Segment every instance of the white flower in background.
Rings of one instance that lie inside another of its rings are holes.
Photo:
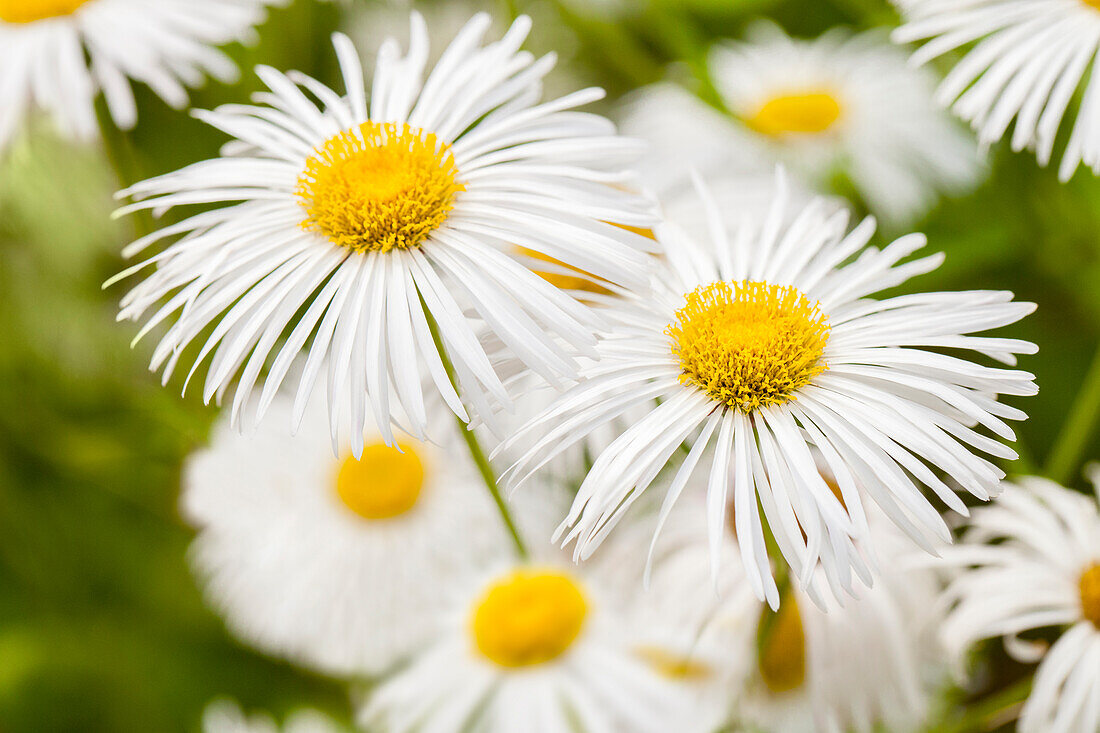
[[[156,271],[123,298],[120,318],[146,321],[142,334],[176,316],[154,351],[151,366],[170,377],[187,344],[205,338],[194,368],[211,356],[203,398],[221,397],[240,373],[231,413],[237,419],[263,370],[269,366],[256,413],[262,416],[299,352],[309,351],[294,405],[299,417],[326,361],[330,413],[349,405],[353,442],[362,435],[369,393],[376,424],[388,441],[393,408],[407,417],[407,429],[420,438],[426,429],[425,394],[411,364],[423,363],[446,404],[463,420],[470,420],[436,352],[428,314],[433,318],[468,403],[483,413],[487,395],[506,403],[509,396],[477,337],[482,323],[528,367],[552,383],[576,373],[576,354],[593,354],[597,318],[589,308],[534,274],[515,259],[517,245],[629,288],[646,284],[652,241],[606,222],[640,226],[652,224],[649,202],[610,185],[625,178],[621,167],[639,152],[640,143],[617,137],[609,120],[572,109],[603,96],[593,88],[539,105],[540,83],[555,61],[518,50],[530,27],[527,18],[519,18],[500,41],[480,45],[490,17],[476,15],[459,33],[424,81],[428,29],[414,13],[408,54],[403,57],[392,39],[381,46],[369,98],[356,50],[345,36],[334,37],[348,95],[343,97],[304,75],[257,69],[271,91],[256,97],[261,106],[232,105],[199,116],[235,137],[234,155],[204,162],[134,186],[126,194],[143,200],[129,208],[163,209],[197,203],[233,203],[183,220],[130,245],[128,256],[163,238],[183,233],[182,239],[120,277],[155,263]]]
[[[820,200],[790,218],[783,185],[760,226],[745,225],[726,235],[715,203],[709,205],[714,237],[702,246],[669,225],[657,230],[665,255],[652,294],[627,298],[600,311],[610,323],[599,345],[600,361],[583,372],[583,380],[501,446],[534,444],[508,471],[512,478],[527,476],[594,430],[643,405],[649,409],[597,457],[558,533],[586,559],[666,466],[677,466],[662,512],[669,510],[706,454],[707,510],[715,573],[728,500],[737,507],[737,529],[749,581],[757,595],[775,606],[779,599],[766,554],[758,501],[784,556],[805,587],[820,565],[833,591],[851,588],[851,568],[869,583],[870,567],[853,543],[868,534],[863,497],[869,498],[928,551],[951,536],[942,518],[920,489],[925,486],[956,512],[967,512],[954,487],[946,485],[932,468],[944,471],[964,490],[984,500],[997,492],[1003,472],[979,453],[1013,459],[1013,450],[971,428],[978,423],[1007,441],[1015,438],[1005,419],[1023,419],[1024,412],[995,400],[997,394],[1028,395],[1036,392],[1031,373],[977,365],[958,355],[978,352],[1011,365],[1016,353],[1034,353],[1034,344],[1010,338],[968,335],[1011,324],[1033,310],[1033,304],[1012,302],[1012,293],[993,291],[919,293],[876,300],[868,296],[938,267],[941,254],[897,264],[925,244],[923,235],[908,234],[882,250],[867,247],[875,221],[865,220],[849,233],[845,212],[826,215]],[[843,505],[815,468],[810,448],[816,448],[840,488]]]
[[[472,462],[459,445],[453,450],[398,437],[400,452],[375,436],[357,460],[346,451],[340,459],[333,457],[323,407],[313,401],[299,436],[290,436],[283,421],[260,427],[255,436],[242,436],[223,421],[215,430],[211,446],[191,457],[185,468],[182,503],[185,516],[200,530],[191,552],[192,562],[205,587],[206,596],[238,636],[260,648],[324,671],[337,674],[378,673],[413,651],[436,632],[448,585],[509,550],[510,545]],[[280,395],[271,407],[281,418],[290,419],[291,399]]]
[[[218,700],[208,705],[204,712],[202,722],[202,733],[280,733],[337,733],[343,729],[326,716],[314,710],[298,710],[288,716],[282,727],[278,726],[270,716],[258,713],[246,715],[236,703],[228,700]]]
[[[771,731],[787,733],[873,733],[880,730],[911,733],[924,729],[932,691],[942,685],[942,655],[930,642],[931,610],[935,605],[938,588],[931,571],[908,568],[905,554],[913,547],[885,521],[872,530],[871,540],[880,546],[891,543],[903,553],[881,552],[890,565],[870,588],[860,585],[856,597],[840,605],[829,597],[821,608],[795,586],[774,615],[760,617],[760,641],[754,678],[750,682],[739,710],[739,718]]]
[[[827,598],[824,610],[797,587],[789,589],[776,615],[767,611],[745,584],[733,527],[736,521],[732,508],[719,548],[730,569],[714,582],[708,577],[708,553],[702,491],[687,495],[673,510],[655,548],[648,589],[642,593],[631,615],[649,648],[661,650],[667,659],[682,659],[681,669],[694,671],[696,685],[717,684],[717,688],[699,699],[693,709],[698,716],[710,713],[709,726],[684,728],[712,733],[720,727],[714,721],[729,722],[731,712],[746,729],[790,733],[872,732],[881,724],[898,733],[915,730],[924,719],[933,674],[942,677],[942,655],[929,642],[939,584],[932,569],[916,567],[913,544],[879,513],[870,515],[871,541],[885,568],[873,587],[858,586],[855,598],[841,605]],[[639,584],[638,538],[632,538],[633,548],[616,536],[590,562],[616,573],[626,568],[630,583]],[[690,647],[677,647],[670,630],[678,628],[693,640]],[[635,522],[626,531],[652,532],[652,522]],[[683,658],[673,655],[677,648],[689,650]]]
[[[93,99],[102,91],[113,121],[121,128],[130,128],[136,123],[136,110],[131,81],[146,84],[167,103],[180,109],[188,104],[187,86],[199,86],[207,75],[227,83],[237,79],[237,66],[215,47],[237,41],[251,42],[257,38],[253,28],[265,19],[265,8],[280,0],[25,0],[0,0],[0,152],[26,115],[36,108],[48,112],[63,133],[81,139],[93,138],[98,131]]]
[[[1026,478],[1008,487],[993,505],[976,509],[960,544],[944,551],[944,561],[959,569],[945,596],[954,605],[941,630],[944,643],[961,668],[971,647],[979,640],[1004,636],[1007,650],[1022,661],[1041,660],[1030,695],[1019,718],[1018,730],[1022,733],[1071,733],[1100,730],[1100,520],[1095,499],[1039,478]],[[1042,642],[1027,642],[1018,637],[1028,631],[1050,627],[1065,627],[1049,651]],[[1093,485],[1100,485],[1100,474],[1095,467],[1091,470]]]
[[[1068,181],[1081,163],[1100,173],[1100,80],[1096,78],[1094,61],[1100,46],[1100,3],[1088,0],[895,0],[907,22],[891,36],[898,43],[920,42],[924,45],[912,55],[912,64],[922,64],[951,51],[966,47],[967,51],[941,83],[935,98],[972,125],[984,145],[1000,140],[1012,124],[1011,147],[1017,152],[1025,148],[1034,151],[1040,165],[1047,166],[1071,101],[1078,91],[1084,92],[1059,169],[1059,178]]]
[[[750,29],[748,43],[725,43],[712,51],[709,66],[714,83],[728,109],[741,120],[744,129],[716,141],[716,150],[738,145],[746,139],[770,159],[786,163],[811,185],[822,189],[837,172],[847,176],[874,214],[893,224],[907,223],[930,209],[941,193],[960,193],[976,182],[981,168],[973,141],[932,100],[935,79],[929,71],[909,67],[903,54],[874,32],[853,36],[834,30],[813,41],[793,40],[772,24],[760,24]]]
[[[453,618],[434,644],[370,691],[359,719],[364,726],[393,733],[470,730],[486,733],[536,732],[541,733],[613,733],[627,730],[637,733],[665,733],[674,729],[685,711],[685,697],[677,685],[657,674],[630,649],[620,625],[622,602],[597,582],[589,582],[583,570],[564,561],[499,565],[455,597]]]

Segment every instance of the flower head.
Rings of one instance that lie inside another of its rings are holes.
[[[434,636],[450,587],[480,572],[480,566],[507,551],[509,545],[474,466],[454,436],[441,447],[401,435],[397,447],[386,445],[378,434],[368,435],[359,459],[345,446],[337,458],[330,447],[324,406],[313,401],[298,436],[291,436],[284,421],[265,422],[254,435],[243,436],[223,422],[216,427],[211,447],[191,456],[185,468],[182,503],[185,516],[200,530],[191,550],[192,563],[212,605],[222,611],[234,633],[261,649],[326,672],[340,674],[376,674],[404,658]],[[292,400],[281,396],[271,406],[277,415],[289,421]]]
[[[959,545],[944,550],[944,564],[956,571],[944,598],[952,609],[942,627],[943,641],[961,671],[968,651],[980,639],[1003,637],[1007,651],[1022,661],[1031,662],[1041,659],[1030,696],[1022,709],[1018,729],[1023,733],[1059,730],[1095,730],[1100,728],[1100,709],[1093,702],[1100,659],[1100,513],[1095,499],[1039,478],[1026,478],[1008,486],[992,505],[976,509]],[[1053,645],[1021,639],[1028,631],[1058,626],[1060,634]],[[1092,482],[1100,487],[1100,474],[1093,468]]]
[[[934,469],[950,474],[962,489],[984,500],[997,491],[1003,472],[979,453],[1012,459],[1013,451],[972,428],[977,423],[1006,440],[1015,437],[1004,419],[1022,419],[1023,413],[993,399],[997,394],[1033,395],[1032,374],[974,364],[964,354],[974,350],[1011,364],[1015,353],[1033,353],[1033,344],[1009,338],[969,335],[1015,322],[1034,308],[1004,292],[917,293],[876,300],[869,296],[938,266],[938,255],[898,264],[925,243],[922,235],[906,235],[882,250],[866,247],[875,223],[868,219],[848,233],[844,212],[829,215],[820,199],[799,212],[789,213],[781,175],[780,192],[761,224],[744,224],[727,236],[713,201],[708,219],[715,227],[712,241],[702,246],[669,225],[657,231],[666,255],[652,295],[622,298],[602,310],[612,322],[598,348],[601,359],[583,372],[583,378],[503,445],[530,446],[509,471],[513,478],[525,476],[627,411],[645,408],[596,458],[559,533],[580,558],[588,557],[666,466],[676,466],[663,511],[667,513],[701,463],[709,461],[706,509],[715,557],[731,500],[748,580],[760,598],[779,602],[765,550],[760,507],[784,557],[806,587],[820,565],[833,591],[850,590],[853,570],[869,584],[873,550],[856,546],[868,534],[864,504],[868,499],[928,550],[949,537],[946,525],[920,489],[925,486],[949,506],[965,514],[965,505]],[[815,467],[813,455],[818,453],[838,488],[835,493]]]
[[[114,124],[127,129],[136,123],[136,107],[130,82],[142,82],[173,107],[185,107],[188,97],[185,87],[198,85],[206,74],[226,82],[237,79],[237,66],[216,46],[255,39],[253,27],[263,21],[266,7],[280,0],[33,0],[0,0],[0,89],[6,90],[0,102],[0,151],[29,111],[42,107],[64,133],[77,138],[91,138],[96,134],[95,95],[102,92]]]
[[[482,341],[490,334],[526,366],[554,385],[576,373],[576,355],[592,353],[597,320],[588,307],[526,267],[520,248],[620,286],[641,287],[646,283],[652,241],[619,225],[646,226],[652,221],[651,203],[614,185],[639,145],[615,136],[613,126],[601,117],[571,110],[603,95],[591,89],[538,105],[542,79],[554,62],[519,50],[531,23],[519,18],[501,40],[481,46],[490,18],[476,15],[458,34],[425,80],[428,40],[423,18],[413,13],[410,49],[403,57],[391,38],[380,49],[369,100],[358,55],[347,37],[334,37],[347,91],[344,97],[304,75],[257,69],[271,91],[257,97],[257,106],[230,106],[198,116],[235,137],[223,156],[137,185],[125,193],[140,200],[127,209],[163,209],[197,203],[225,203],[137,241],[126,252],[133,255],[160,239],[182,234],[182,238],[123,276],[155,264],[157,269],[124,298],[120,318],[146,321],[141,335],[174,317],[153,354],[152,367],[171,377],[184,348],[213,324],[190,373],[210,356],[203,399],[219,398],[237,381],[231,414],[237,420],[261,374],[268,369],[256,415],[262,416],[300,353],[308,351],[297,394],[297,420],[326,362],[331,414],[350,405],[352,452],[359,456],[369,397],[375,424],[390,443],[392,419],[400,412],[413,436],[425,437],[427,414],[419,366],[454,414],[469,422],[468,407],[491,420],[490,402],[510,403],[510,396]],[[438,351],[436,339],[451,361],[464,404]]]
[[[1012,124],[1011,144],[1012,150],[1033,149],[1041,166],[1049,163],[1062,124],[1072,129],[1059,168],[1059,178],[1067,181],[1082,163],[1100,173],[1100,135],[1094,120],[1100,100],[1100,77],[1092,71],[1100,44],[1100,8],[1094,0],[1041,0],[1026,3],[1013,0],[895,0],[907,21],[891,36],[898,43],[919,42],[923,44],[910,59],[917,66],[959,48],[969,49],[939,86],[936,100],[952,109],[978,132],[980,142],[988,145],[1001,139]],[[1065,121],[1070,100],[1079,89],[1084,93],[1076,121]]]

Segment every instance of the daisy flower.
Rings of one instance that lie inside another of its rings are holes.
[[[837,173],[844,173],[873,212],[893,224],[909,222],[931,208],[941,192],[956,194],[972,186],[981,168],[973,143],[931,100],[935,80],[929,72],[907,66],[904,55],[874,32],[853,36],[836,30],[811,41],[793,40],[772,24],[760,24],[751,29],[748,43],[725,43],[712,51],[708,68],[726,107],[742,122],[742,130],[719,143],[718,151],[748,141],[762,156],[788,164],[815,187],[824,188]]]
[[[984,145],[999,141],[1014,122],[1011,140],[1012,151],[1033,150],[1041,166],[1048,165],[1070,101],[1080,89],[1084,93],[1059,168],[1059,178],[1068,180],[1081,163],[1100,173],[1100,81],[1093,72],[1094,60],[1100,45],[1100,4],[1092,0],[908,0],[897,2],[907,22],[891,35],[897,43],[923,42],[910,61],[917,66],[961,47],[969,49],[939,86],[936,99],[972,125]]]
[[[716,693],[701,697],[692,710],[699,715],[723,712],[751,730],[818,733],[871,732],[884,723],[892,731],[915,730],[924,717],[930,688],[925,678],[939,656],[929,637],[939,585],[931,568],[917,566],[913,544],[882,516],[870,511],[871,538],[881,559],[890,568],[872,587],[858,586],[855,597],[841,605],[811,587],[814,598],[797,586],[789,587],[777,614],[769,611],[748,590],[740,560],[732,505],[719,548],[730,569],[714,584],[707,576],[708,545],[702,492],[695,492],[674,508],[655,552],[649,583],[632,615],[646,619],[638,627],[654,647],[698,674],[697,685],[718,683]],[[616,539],[590,561],[638,573],[637,542],[633,553]],[[677,627],[694,638],[684,657],[673,655],[676,646],[668,631]],[[629,526],[628,531],[651,531],[652,518]],[[712,732],[718,728],[711,716],[709,728],[690,728]]]
[[[589,582],[581,569],[564,561],[499,565],[455,597],[453,617],[434,643],[404,667],[372,689],[359,717],[362,725],[391,732],[476,730],[485,733],[510,733],[521,730],[542,733],[612,733],[623,730],[659,733],[674,729],[686,702],[677,686],[656,673],[628,647],[619,627],[618,600],[598,583]]]
[[[1040,478],[1026,478],[1008,487],[994,505],[977,509],[958,546],[945,550],[944,561],[959,571],[945,595],[953,607],[941,630],[944,643],[961,668],[968,650],[979,640],[1003,636],[1009,652],[1026,663],[1041,659],[1030,696],[1023,707],[1017,729],[1022,733],[1050,733],[1100,730],[1100,517],[1096,500]],[[1030,630],[1062,626],[1062,633],[1051,647],[1018,638]],[[1091,468],[1093,485],[1100,485],[1100,471]]]
[[[129,256],[168,236],[184,236],[120,278],[155,263],[156,270],[124,297],[119,318],[146,321],[140,335],[175,317],[155,349],[151,366],[170,378],[187,344],[204,336],[191,373],[209,356],[203,399],[220,398],[240,374],[231,412],[235,421],[267,365],[256,417],[263,415],[299,352],[309,351],[297,392],[295,419],[301,415],[325,362],[333,435],[337,434],[335,405],[350,405],[352,441],[363,433],[368,393],[375,423],[388,441],[394,407],[407,416],[407,430],[421,438],[426,428],[425,394],[410,364],[424,363],[441,398],[464,422],[470,419],[433,341],[438,336],[470,408],[483,413],[488,396],[507,404],[509,396],[478,338],[483,329],[499,338],[525,365],[553,384],[576,373],[575,355],[594,353],[596,318],[589,308],[527,269],[516,258],[520,246],[622,286],[642,287],[647,279],[652,241],[608,222],[644,227],[652,223],[651,203],[614,186],[641,144],[617,137],[609,120],[572,109],[602,97],[602,90],[588,89],[539,105],[540,83],[555,61],[519,50],[531,23],[523,16],[498,41],[481,45],[490,17],[477,14],[459,33],[424,80],[429,38],[422,17],[413,13],[409,52],[403,56],[392,39],[381,45],[369,97],[358,55],[346,36],[334,36],[346,90],[344,97],[304,75],[257,69],[270,91],[256,97],[257,106],[233,105],[197,115],[235,138],[229,154],[137,185],[123,193],[141,200],[123,211],[224,202],[135,242],[125,251]]]
[[[277,0],[13,0],[0,0],[0,151],[28,112],[36,107],[47,111],[64,134],[83,139],[93,138],[98,130],[93,99],[101,91],[115,125],[126,130],[136,123],[136,107],[130,81],[146,84],[167,103],[179,109],[187,105],[186,86],[199,86],[206,74],[224,82],[236,81],[238,71],[233,61],[215,47],[237,41],[248,42],[257,39],[253,27],[264,20],[266,7]]]
[[[357,460],[346,449],[339,459],[332,454],[323,407],[313,402],[298,437],[291,436],[283,423],[261,426],[254,436],[243,436],[223,421],[215,429],[211,445],[190,458],[184,468],[182,512],[199,530],[190,557],[210,601],[238,636],[259,648],[331,674],[380,673],[430,638],[441,606],[440,590],[510,548],[471,459],[460,450],[424,444],[402,434],[393,448],[374,435]],[[275,413],[289,420],[292,400],[281,395],[271,406]]]
[[[280,728],[270,716],[258,713],[246,715],[236,703],[228,700],[218,700],[208,705],[203,714],[202,725],[202,733],[280,733],[337,733],[343,729],[321,713],[311,710],[299,710],[292,713]]]
[[[875,225],[869,218],[847,233],[847,213],[824,214],[824,203],[817,200],[789,219],[782,172],[778,195],[760,225],[745,224],[726,236],[715,202],[707,203],[714,236],[704,246],[669,225],[658,230],[665,254],[651,294],[627,298],[601,311],[609,323],[598,348],[601,360],[583,372],[583,380],[497,449],[531,440],[534,444],[506,473],[514,485],[594,430],[643,405],[648,409],[597,457],[556,537],[575,544],[575,557],[586,559],[666,466],[678,463],[661,512],[669,511],[706,454],[708,528],[715,572],[728,499],[737,507],[737,532],[749,581],[757,595],[775,605],[779,600],[765,548],[759,505],[786,561],[806,586],[820,564],[833,591],[851,589],[851,570],[870,583],[870,567],[853,543],[867,534],[866,496],[928,551],[951,536],[942,518],[920,489],[925,486],[956,512],[967,512],[955,489],[940,479],[940,469],[972,495],[985,500],[997,491],[1004,472],[979,454],[1015,459],[1014,451],[971,427],[978,423],[1007,441],[1015,438],[1005,419],[1024,419],[1022,411],[996,401],[997,394],[1030,395],[1037,391],[1030,373],[975,364],[962,357],[972,350],[1011,364],[1016,353],[1034,353],[1034,345],[1017,339],[969,335],[1011,324],[1033,310],[1033,304],[1012,302],[1012,293],[988,291],[918,293],[875,300],[868,296],[939,266],[942,255],[898,263],[926,244],[922,234],[905,235],[882,250],[867,246]],[[816,470],[810,448],[816,449],[841,490],[839,499]]]

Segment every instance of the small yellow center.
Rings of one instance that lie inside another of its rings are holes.
[[[713,670],[706,664],[688,656],[676,653],[669,650],[653,646],[644,646],[636,649],[636,653],[657,673],[669,679],[686,682],[702,680],[708,678],[713,674]]]
[[[728,282],[723,281],[700,287],[685,296],[685,303],[666,330],[672,341],[672,351],[679,357],[682,370],[680,382],[694,384],[718,401],[747,413],[763,406],[781,404],[793,399],[794,393],[828,367],[822,360],[830,328],[817,303],[809,301],[797,288],[750,281]]]
[[[539,276],[559,289],[592,293],[606,294],[610,292],[600,284],[594,276],[584,271],[565,264],[553,257],[522,247],[518,247],[517,251],[528,258],[554,266],[554,271],[532,270]]]
[[[368,122],[330,138],[309,158],[299,178],[296,192],[306,213],[301,227],[322,234],[334,243],[358,252],[386,252],[394,248],[405,249],[419,245],[444,222],[453,207],[456,194],[466,189],[457,179],[458,173],[450,146],[432,134],[405,124]]]
[[[29,23],[49,18],[70,15],[90,0],[0,0],[0,20],[10,23]]]
[[[1100,0],[1082,0],[1083,4],[1087,7],[1089,7],[1100,11]]]
[[[389,519],[406,513],[416,504],[424,484],[425,470],[421,459],[410,445],[401,444],[400,449],[378,442],[365,447],[360,459],[349,456],[340,467],[336,482],[337,493],[342,502],[352,511],[364,519],[373,520]]]
[[[477,647],[484,656],[502,667],[511,668],[527,667],[548,662],[562,655],[580,635],[587,613],[588,605],[583,592],[577,583],[567,575],[552,570],[520,569],[493,583],[477,603],[471,621],[473,634]]]
[[[1095,562],[1085,570],[1079,581],[1079,589],[1083,616],[1100,630],[1100,562]]]
[[[835,95],[824,91],[807,91],[806,92],[778,95],[767,100],[752,114],[745,119],[745,123],[752,129],[762,134],[772,136],[780,136],[788,134],[820,134],[832,127],[841,115],[841,106]]]
[[[765,608],[761,622],[761,634],[758,653],[758,665],[762,680],[772,693],[779,694],[797,689],[804,683],[806,671],[805,635],[798,605],[793,594],[787,594],[782,600],[779,610],[775,612]]]

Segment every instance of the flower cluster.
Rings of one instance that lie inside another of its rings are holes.
[[[1016,328],[1036,307],[1006,290],[923,290],[920,282],[945,260],[908,228],[946,196],[964,195],[987,173],[979,151],[1007,134],[1046,164],[1077,88],[1081,97],[1059,172],[1067,180],[1082,163],[1100,171],[1096,80],[1088,80],[1100,36],[1099,4],[1084,0],[897,0],[905,22],[890,36],[874,30],[798,41],[767,21],[750,25],[743,40],[718,43],[695,66],[708,101],[669,81],[640,88],[617,108],[624,132],[586,106],[603,99],[602,89],[544,95],[556,58],[523,49],[533,22],[522,14],[498,34],[488,13],[474,14],[439,47],[422,15],[412,12],[407,45],[386,37],[370,66],[347,34],[331,36],[339,83],[259,65],[253,100],[192,113],[226,138],[218,156],[123,186],[120,213],[165,220],[137,234],[122,254],[141,258],[107,282],[128,284],[117,317],[153,339],[149,368],[225,408],[209,440],[183,466],[181,512],[196,533],[188,558],[208,602],[243,643],[348,684],[350,721],[366,732],[600,733],[688,731],[915,731],[929,726],[940,690],[982,676],[972,652],[997,637],[1010,657],[1039,667],[1020,696],[1019,731],[1100,731],[1100,512],[1094,499],[1040,477],[1009,481],[1017,423],[1038,386],[1016,359],[1038,351]],[[237,67],[218,46],[251,39],[271,0],[0,0],[0,147],[39,109],[74,137],[115,134],[136,124],[135,81],[178,108],[205,76],[232,81]],[[279,730],[274,720],[221,699],[203,717],[207,733]],[[344,729],[341,721],[307,710],[288,718],[282,730],[319,733]],[[965,46],[970,48],[944,80],[918,65]],[[976,141],[939,106],[949,106],[979,131]],[[923,41],[910,63],[892,42]]]

